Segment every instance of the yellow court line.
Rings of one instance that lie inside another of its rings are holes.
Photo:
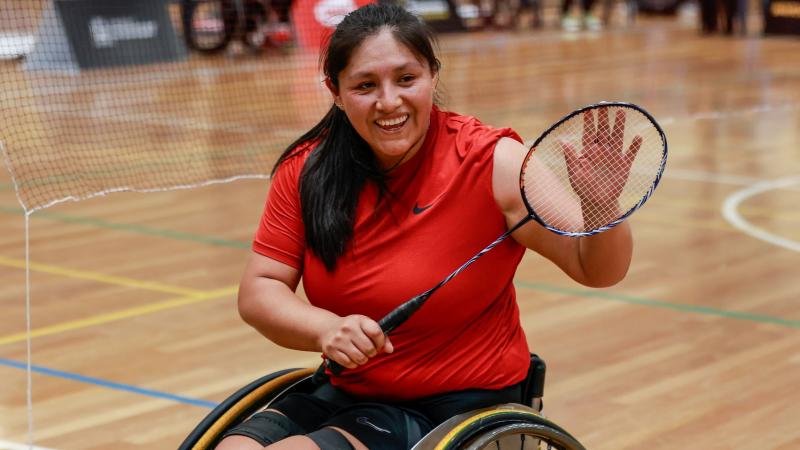
[[[200,293],[191,297],[180,297],[108,313],[31,330],[29,337],[33,338],[65,332],[102,324],[174,308],[190,304],[214,299],[236,293],[239,285],[226,288]],[[9,344],[26,340],[29,334],[24,332],[0,337],[0,345]]]
[[[37,272],[59,275],[67,277],[101,282],[108,284],[117,285],[139,289],[182,295],[183,296],[194,297],[206,295],[203,291],[172,286],[156,282],[144,281],[92,272],[82,271],[31,262],[30,269]],[[25,261],[10,258],[0,257],[0,265],[11,267],[25,269]]]

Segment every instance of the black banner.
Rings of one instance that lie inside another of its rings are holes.
[[[82,69],[174,61],[185,57],[186,50],[182,41],[178,39],[168,12],[168,0],[54,0],[45,13],[37,35],[37,43],[27,62],[27,69]]]
[[[765,4],[764,19],[765,23],[764,30],[765,34],[793,34],[800,35],[800,0],[767,0]]]

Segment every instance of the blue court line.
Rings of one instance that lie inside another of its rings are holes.
[[[99,386],[122,391],[188,404],[212,409],[218,405],[213,402],[185,397],[167,393],[109,381],[97,378],[80,375],[40,366],[32,365],[32,372]],[[0,365],[26,370],[27,363],[1,358],[0,359]]]

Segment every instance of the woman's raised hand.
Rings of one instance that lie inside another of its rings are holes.
[[[584,128],[582,138],[582,149],[579,153],[570,143],[562,143],[570,183],[575,192],[580,198],[585,207],[595,205],[605,208],[617,202],[630,174],[630,170],[642,143],[641,136],[635,136],[626,152],[623,147],[625,124],[625,113],[622,109],[616,112],[613,128],[609,125],[608,109],[602,108],[598,110],[596,126],[593,111],[585,111],[584,116]]]

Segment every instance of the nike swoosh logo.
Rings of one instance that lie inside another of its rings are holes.
[[[364,425],[368,426],[376,430],[377,431],[382,432],[387,434],[391,434],[392,433],[388,430],[384,429],[370,422],[369,422],[368,418],[362,416],[357,418],[356,421],[361,424]]]
[[[413,211],[414,214],[420,214],[432,206],[432,204],[426,206],[420,207],[417,202],[415,204],[412,211]]]

